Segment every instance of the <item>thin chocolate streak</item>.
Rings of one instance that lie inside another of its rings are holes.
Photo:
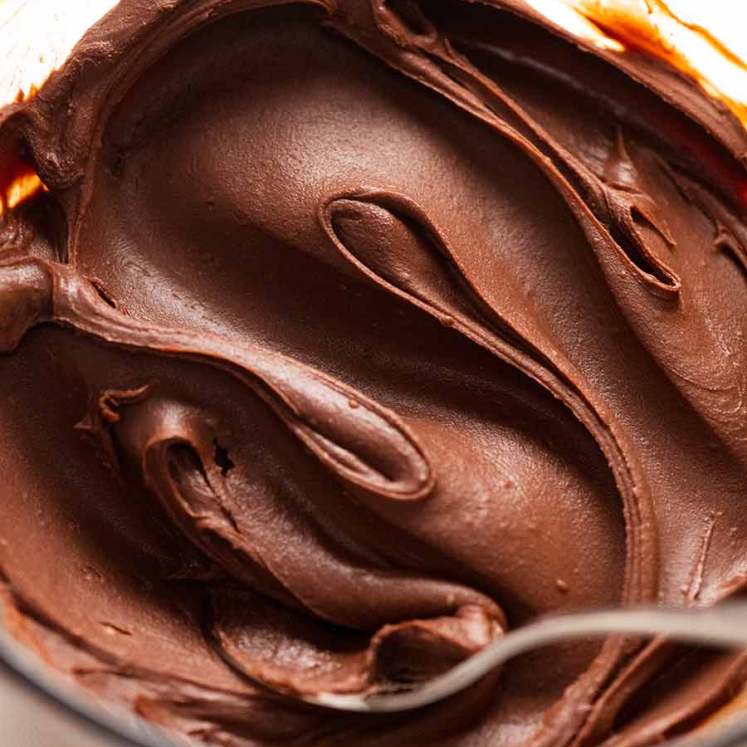
[[[729,114],[657,60],[587,48],[513,0],[340,0],[336,3],[247,0],[123,0],[86,38],[35,98],[0,111],[0,172],[23,157],[50,190],[4,216],[0,234],[0,378],[8,395],[0,408],[0,465],[6,478],[0,527],[0,570],[18,638],[102,697],[128,705],[145,717],[214,746],[286,743],[385,745],[643,745],[695,729],[745,682],[745,657],[622,638],[557,647],[512,662],[446,704],[403,715],[345,715],[307,707],[302,700],[319,692],[368,693],[439,674],[525,621],[548,613],[658,601],[673,606],[707,605],[743,591],[747,527],[740,506],[747,480],[745,132]]]

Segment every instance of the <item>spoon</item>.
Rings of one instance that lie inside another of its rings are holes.
[[[335,710],[365,713],[386,713],[407,711],[427,706],[459,693],[482,678],[501,664],[518,655],[562,641],[583,637],[616,634],[630,634],[642,636],[664,636],[678,642],[728,648],[747,648],[747,603],[729,603],[710,608],[681,610],[651,608],[599,611],[566,615],[543,619],[503,635],[488,646],[443,674],[426,681],[398,685],[396,691],[355,694],[321,693],[304,698],[306,702]]]

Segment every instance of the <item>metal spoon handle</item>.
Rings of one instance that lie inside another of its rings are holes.
[[[679,642],[730,648],[747,647],[747,603],[732,603],[710,608],[694,610],[671,610],[655,608],[589,612],[544,619],[502,636],[487,647],[442,675],[395,693],[363,694],[358,695],[323,693],[307,698],[308,702],[338,710],[371,713],[408,711],[432,704],[462,691],[508,660],[519,655],[557,642],[583,637],[616,634],[630,634],[644,636],[663,636]]]

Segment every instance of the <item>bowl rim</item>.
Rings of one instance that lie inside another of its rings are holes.
[[[71,681],[44,663],[34,652],[15,639],[5,626],[6,610],[1,610],[0,615],[0,674],[5,675],[9,682],[30,694],[39,698],[54,709],[76,721],[90,731],[114,741],[117,747],[195,747],[194,741],[184,739],[177,735],[168,734],[158,726],[143,719],[133,712],[121,706],[111,705],[91,694],[81,686]]]
[[[34,652],[15,639],[5,625],[5,611],[0,607],[0,673],[27,692],[40,698],[48,705],[92,731],[115,742],[118,747],[197,747],[199,742],[169,733],[124,707],[108,704],[45,664]],[[724,719],[722,728],[709,727],[697,733],[678,737],[661,743],[661,747],[747,747],[747,712]]]

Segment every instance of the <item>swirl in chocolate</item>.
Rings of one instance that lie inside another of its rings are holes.
[[[343,715],[303,705],[302,696],[319,692],[365,692],[442,672],[509,630],[543,614],[658,601],[673,606],[705,605],[740,592],[747,580],[747,223],[747,136],[735,119],[689,81],[643,54],[584,48],[513,0],[322,0],[299,2],[248,0],[123,0],[86,38],[35,98],[0,112],[0,168],[24,157],[48,190],[4,216],[0,246],[0,467],[3,473],[0,558],[8,624],[22,641],[90,690],[209,745],[297,744],[474,747],[644,745],[697,727],[746,681],[746,658],[621,638],[559,646],[519,659],[447,703],[401,715]]]

